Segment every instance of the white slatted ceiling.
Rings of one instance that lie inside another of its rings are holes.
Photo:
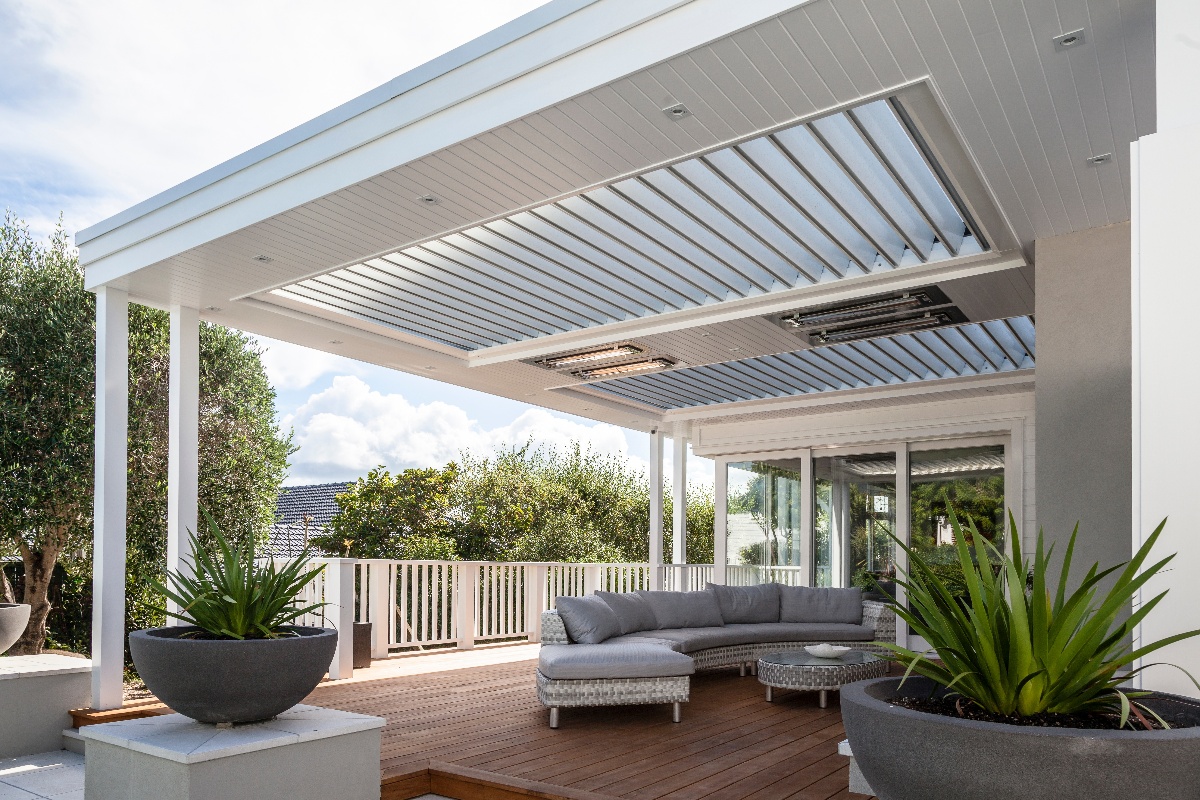
[[[591,390],[665,410],[757,399],[788,397],[831,391],[1010,372],[1035,367],[1035,332],[1032,317],[1016,317],[792,352],[590,383]]]
[[[1146,0],[1022,0],[1001,4],[975,0],[825,0],[805,6],[596,90],[172,258],[140,274],[135,294],[160,303],[178,302],[204,307],[379,253],[601,181],[873,93],[930,76],[1018,238],[1027,249],[1034,239],[1129,219],[1128,142],[1153,130],[1153,2]],[[1064,53],[1054,51],[1050,39],[1056,34],[1082,27],[1088,30],[1087,45]],[[696,113],[679,125],[669,122],[658,109],[679,100]],[[1086,166],[1088,155],[1112,151],[1115,163],[1099,168]],[[413,201],[427,192],[443,195],[444,203],[433,210]],[[266,266],[251,260],[262,252],[276,259]]]
[[[279,295],[468,350],[934,261],[980,250],[980,245],[887,100],[879,101],[716,151],[556,202],[276,290]]]

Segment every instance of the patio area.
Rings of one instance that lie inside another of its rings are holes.
[[[681,725],[672,724],[667,706],[636,706],[564,710],[560,730],[549,729],[546,710],[538,703],[533,682],[538,645],[484,647],[474,651],[392,658],[356,672],[354,679],[324,683],[304,702],[387,718],[382,743],[383,798],[413,798],[429,792],[464,800],[533,797],[585,800],[592,798],[706,800],[813,800],[866,798],[848,791],[848,759],[836,752],[844,734],[836,702],[820,710],[815,693],[780,692],[769,705],[757,680],[728,669],[696,674]]]

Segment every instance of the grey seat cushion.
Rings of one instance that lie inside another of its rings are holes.
[[[591,595],[582,597],[558,597],[555,602],[556,609],[563,623],[569,637],[573,642],[585,644],[597,644],[622,633],[618,618],[610,606],[598,597]]]
[[[641,591],[637,593],[643,596],[656,617],[656,629],[694,628],[725,625],[715,595],[707,591],[685,592],[661,591]]]
[[[682,676],[694,674],[695,668],[691,658],[660,645],[652,644],[629,643],[618,646],[598,645],[545,645],[540,649],[538,670],[547,678],[571,680]]]
[[[743,638],[743,643],[800,642],[850,642],[873,641],[876,637],[873,629],[865,625],[845,623],[759,623],[757,624],[739,624],[727,626],[728,629],[734,629],[739,637]]]
[[[778,622],[780,618],[780,602],[779,583],[770,583],[752,586],[728,586],[708,583],[707,590],[716,596],[724,623],[759,623]]]
[[[646,599],[637,592],[617,593],[602,591],[598,591],[594,594],[611,607],[618,619],[622,634],[653,630],[658,627],[654,613]]]
[[[862,624],[862,593],[860,588],[824,588],[780,586],[780,622],[808,622]]]
[[[657,637],[658,631],[644,631],[614,637],[603,642],[603,646],[621,646],[627,644],[653,644],[662,646],[681,653],[679,642]]]
[[[677,649],[684,653],[690,653],[709,648],[752,643],[757,641],[755,632],[740,629],[751,628],[755,626],[741,625],[662,629],[652,632],[655,637],[674,643]]]

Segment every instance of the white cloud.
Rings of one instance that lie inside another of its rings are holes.
[[[325,375],[336,372],[344,374],[359,375],[363,372],[362,366],[353,360],[286,342],[256,337],[263,350],[261,359],[269,380],[277,390],[294,390],[306,388]]]
[[[646,468],[643,460],[629,455],[629,444],[624,429],[604,423],[587,424],[563,418],[543,409],[529,408],[508,424],[485,430],[459,406],[441,402],[414,405],[399,394],[385,394],[372,390],[368,384],[356,376],[336,376],[328,389],[314,394],[293,413],[282,418],[283,427],[293,426],[299,451],[293,456],[288,484],[354,479],[380,463],[391,469],[439,466],[458,457],[463,450],[482,455],[504,445],[520,445],[530,440],[536,445],[561,448],[578,441],[600,453],[628,458],[636,468]]]

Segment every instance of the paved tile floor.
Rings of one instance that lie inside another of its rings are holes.
[[[65,750],[61,750],[0,760],[0,800],[84,800],[84,756]]]

